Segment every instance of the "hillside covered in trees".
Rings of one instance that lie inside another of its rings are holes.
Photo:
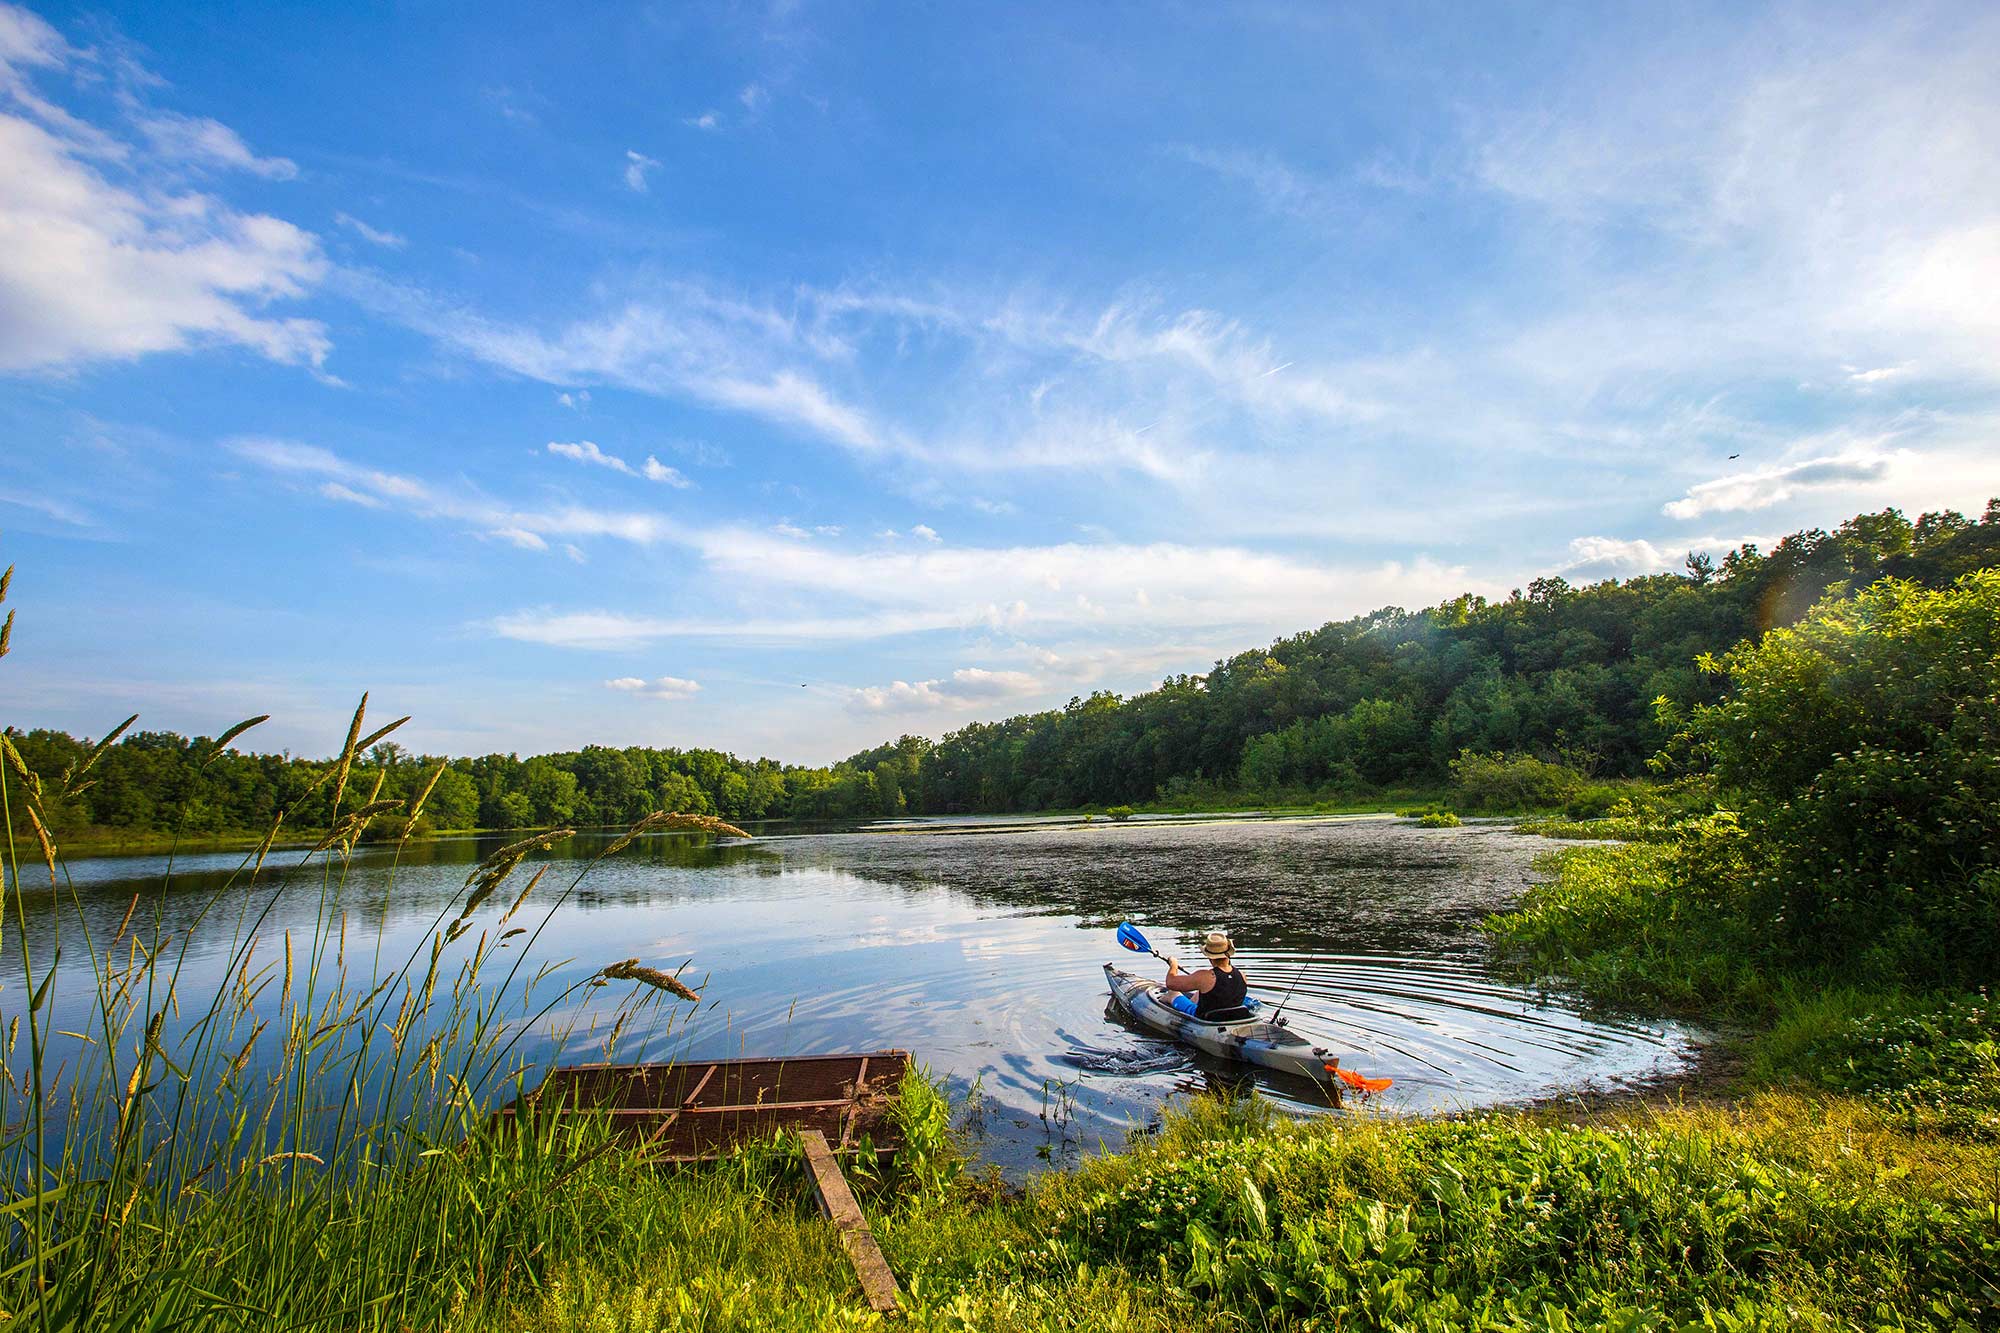
[[[2000,564],[2000,500],[1975,521],[1948,510],[1910,522],[1895,508],[1787,537],[1767,553],[1745,545],[1717,563],[1692,555],[1683,571],[1573,587],[1559,577],[1540,578],[1498,603],[1467,595],[1416,613],[1393,607],[1317,628],[1220,662],[1205,676],[1176,676],[1129,700],[1102,692],[1055,710],[966,726],[936,742],[910,735],[824,769],[745,759],[713,750],[591,747],[523,760],[511,754],[444,760],[410,754],[389,740],[370,748],[346,789],[364,797],[408,798],[446,764],[425,804],[425,824],[442,829],[624,823],[656,808],[719,815],[730,820],[1055,809],[1172,799],[1364,796],[1378,790],[1442,785],[1451,761],[1465,751],[1538,754],[1602,776],[1634,775],[1665,740],[1652,703],[1662,696],[1684,706],[1714,701],[1723,683],[1697,661],[1800,619],[1817,600],[1894,577],[1938,588],[1973,570]],[[166,732],[125,735],[96,762],[96,783],[50,811],[61,830],[261,832],[281,809],[290,828],[328,827],[330,787],[313,787],[329,761],[239,752]],[[26,765],[52,780],[90,751],[89,743],[47,729],[7,732]]]

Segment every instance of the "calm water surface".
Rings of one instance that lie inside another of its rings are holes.
[[[1191,956],[1200,933],[1218,925],[1234,933],[1241,968],[1268,1003],[1285,996],[1294,1027],[1339,1052],[1346,1067],[1396,1080],[1378,1105],[1419,1112],[1502,1104],[1673,1072],[1687,1059],[1694,1034],[1670,1024],[1586,1014],[1571,1002],[1494,979],[1476,922],[1515,901],[1548,843],[1495,823],[1429,831],[1390,819],[1348,818],[1087,824],[1058,821],[923,821],[720,844],[654,837],[599,865],[532,946],[531,965],[556,964],[556,982],[626,957],[685,972],[707,999],[693,1016],[620,1039],[620,1060],[909,1048],[963,1093],[978,1087],[972,1124],[983,1152],[1013,1174],[1120,1142],[1172,1096],[1242,1074],[1125,1027],[1107,1012],[1102,963],[1156,973],[1163,966],[1115,946],[1115,923],[1135,920],[1161,951]],[[368,970],[376,949],[397,962],[428,939],[438,914],[494,840],[413,844],[394,867],[386,849],[358,853],[339,892],[350,969]],[[96,858],[72,865],[86,916],[101,939],[116,926],[135,892],[160,899],[160,858]],[[177,935],[237,854],[182,858],[165,901],[164,929]],[[316,869],[295,876],[260,929],[265,939],[311,930],[321,877]],[[184,993],[214,981],[237,928],[233,912],[192,932]],[[1311,1089],[1256,1074],[1258,1091],[1301,1113],[1326,1113]],[[604,1026],[587,1007],[566,1055],[598,1059]],[[564,883],[603,839],[568,843],[544,884]],[[0,1008],[12,1010],[19,965],[12,952],[0,969]],[[586,992],[608,1014],[622,988]],[[29,933],[46,955],[46,921]]]

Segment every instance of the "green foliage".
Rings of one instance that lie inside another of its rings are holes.
[[[1847,601],[1827,602],[1795,628],[1775,631],[1712,664],[1732,686],[1723,702],[1696,709],[1689,720],[1690,750],[1741,803],[1756,865],[1745,907],[1795,963],[1830,964],[1877,983],[1975,984],[2000,972],[2000,571],[1983,571],[1938,592],[1887,581]]]
[[[1131,818],[1135,813],[1134,807],[1127,805],[1117,805],[1106,808],[1105,816],[1115,821],[1123,821]]]
[[[1283,1129],[1189,1142],[1185,1133],[1048,1188],[1042,1211],[1060,1227],[1061,1259],[1043,1268],[1053,1276],[1085,1265],[1159,1274],[1256,1327],[1319,1319],[1331,1327],[1380,1329],[1848,1327],[1876,1323],[1885,1309],[1906,1326],[1946,1328],[1993,1319],[2000,1246],[1983,1203],[1917,1189],[1865,1162],[1841,1168],[1832,1153],[1718,1123],[1690,1120],[1640,1130],[1578,1128],[1493,1116],[1464,1121]],[[1788,1114],[1785,1136],[1801,1132]]]
[[[1744,890],[1751,877],[1737,817],[1724,813],[1681,824],[1665,844],[1571,848],[1543,858],[1537,866],[1551,878],[1530,888],[1515,910],[1489,918],[1485,925],[1514,965],[1578,983],[1589,995],[1620,1005],[1663,1005],[1681,1011],[1763,1012],[1770,1004],[1769,940],[1743,910]]]
[[[1453,792],[1459,804],[1472,811],[1505,812],[1562,808],[1583,790],[1587,778],[1573,768],[1524,754],[1477,754],[1467,749],[1450,763]]]
[[[1446,828],[1459,827],[1462,821],[1456,814],[1448,810],[1441,810],[1424,813],[1415,821],[1420,828]]]
[[[905,1069],[891,1113],[903,1139],[894,1156],[893,1165],[897,1178],[920,1198],[937,1196],[949,1190],[962,1174],[967,1156],[952,1129],[950,1101],[931,1073],[913,1066]]]
[[[1842,992],[1813,1004],[1805,1014],[1786,1014],[1760,1048],[1765,1076],[1795,1078],[1823,1088],[1868,1097],[1910,1128],[2000,1141],[2000,1012],[1985,993],[1940,997],[1879,996]]]

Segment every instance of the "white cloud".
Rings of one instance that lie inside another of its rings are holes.
[[[556,399],[559,405],[571,410],[579,411],[587,409],[592,395],[586,390],[573,393],[564,391],[557,394]]]
[[[605,688],[639,697],[660,700],[676,700],[690,698],[702,689],[697,681],[671,676],[661,676],[651,680],[635,677],[621,677],[604,681]]]
[[[244,171],[272,180],[290,180],[298,175],[296,163],[282,157],[257,157],[234,130],[214,120],[163,112],[152,114],[140,120],[139,127],[162,158]]]
[[[1840,454],[1807,458],[1780,466],[1732,474],[1692,486],[1683,498],[1663,505],[1663,514],[1678,519],[1691,519],[1715,512],[1759,510],[1784,502],[1803,491],[1847,487],[1885,480],[1896,466],[1911,457],[1905,451],[1883,452],[1862,448]]]
[[[858,552],[800,540],[802,529],[782,536],[728,527],[681,532],[717,586],[738,590],[761,609],[751,615],[659,616],[620,611],[523,611],[496,618],[492,627],[505,638],[580,648],[628,647],[668,638],[701,637],[777,642],[875,639],[940,631],[1018,635],[1038,630],[1087,628],[1094,634],[1185,629],[1258,635],[1288,631],[1388,604],[1427,605],[1465,590],[1501,592],[1467,578],[1464,570],[1422,560],[1342,569],[1228,547],[1094,544],[1007,548],[879,547]]]
[[[274,301],[304,296],[327,269],[314,236],[272,216],[241,214],[202,194],[135,193],[112,185],[83,161],[77,147],[25,118],[0,115],[0,238],[0,370],[52,370],[97,360],[119,360],[211,342],[239,345],[278,362],[320,365],[330,347],[322,324],[304,318],[271,318],[255,312]]]
[[[1625,540],[1599,536],[1574,538],[1569,544],[1569,561],[1561,569],[1562,573],[1573,578],[1592,581],[1654,573],[1672,567],[1678,561],[1665,555],[1650,542],[1642,539]]]
[[[628,150],[626,154],[627,161],[623,174],[624,182],[631,191],[645,194],[649,189],[647,173],[661,165],[658,161],[633,150]]]
[[[0,3],[0,75],[11,81],[15,76],[13,66],[24,66],[50,68],[59,66],[72,56],[71,48],[55,29],[30,10]]]
[[[942,539],[935,530],[924,524],[917,524],[908,529],[909,535],[930,543],[940,543]]]
[[[761,84],[753,82],[743,86],[738,95],[738,100],[747,110],[753,114],[760,110],[768,101],[768,92]]]
[[[371,244],[385,248],[402,249],[407,245],[407,238],[394,232],[378,229],[345,212],[336,212],[335,217],[336,223],[353,231]]]
[[[899,713],[929,711],[977,703],[986,704],[1035,693],[1043,683],[1033,675],[1017,671],[995,671],[978,668],[960,668],[948,678],[914,682],[894,681],[887,685],[862,687],[852,690],[846,707],[856,713]]]
[[[579,462],[600,466],[627,475],[638,475],[623,459],[604,453],[594,442],[583,441],[575,443],[549,442],[546,447],[550,454],[568,458]]]
[[[643,512],[603,510],[572,504],[546,509],[529,509],[509,505],[466,490],[463,486],[435,487],[411,477],[354,464],[321,447],[254,436],[229,441],[226,447],[234,454],[277,475],[317,480],[322,494],[352,502],[377,501],[376,507],[394,506],[422,519],[458,522],[474,530],[534,550],[547,549],[547,538],[610,537],[642,547],[679,538],[680,528],[662,516]]]
[[[720,128],[720,118],[717,112],[711,109],[697,116],[684,118],[682,123],[686,125],[703,131],[712,132]]]
[[[694,484],[675,468],[663,464],[654,456],[648,455],[640,471],[646,479],[668,485],[678,489],[686,489]]]
[[[318,493],[327,498],[368,508],[382,508],[384,504],[383,498],[356,490],[342,483],[330,481],[321,484],[318,488]]]

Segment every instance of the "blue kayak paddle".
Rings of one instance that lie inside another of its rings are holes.
[[[1129,922],[1118,925],[1116,935],[1119,944],[1131,951],[1148,953],[1162,961],[1169,961],[1167,957],[1153,949],[1147,939],[1136,926]]]

